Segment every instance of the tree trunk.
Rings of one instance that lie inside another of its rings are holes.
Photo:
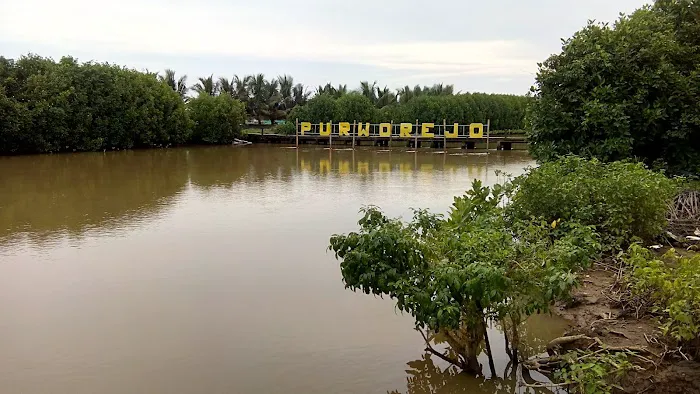
[[[488,329],[487,325],[484,329],[484,337],[486,349],[488,357],[489,365],[491,373],[491,378],[493,379],[497,377],[493,358],[492,349],[490,345],[490,343],[487,330],[489,330]]]
[[[478,362],[479,346],[483,338],[483,333],[479,327],[467,327],[466,325],[458,330],[449,330],[441,331],[450,348],[457,354],[459,361],[457,365],[466,372],[475,375],[480,375],[482,372],[482,365]]]
[[[507,317],[509,317],[510,321],[510,330],[504,326],[504,332],[509,331],[508,339],[510,340],[510,351],[508,352],[511,360],[516,367],[519,363],[518,350],[520,341],[518,328],[520,327],[521,319],[519,315],[515,316],[511,315]]]
[[[510,348],[508,329],[508,328],[504,319],[502,323],[505,345],[505,351],[511,361],[512,361],[512,353]]]

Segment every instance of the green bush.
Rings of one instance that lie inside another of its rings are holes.
[[[315,123],[334,121],[334,122],[345,121],[345,119],[338,119],[340,114],[337,102],[337,100],[328,94],[322,94],[311,98],[304,107],[299,109],[300,113],[292,116],[298,117],[300,122],[305,121]]]
[[[333,119],[336,122],[342,121],[351,122],[355,121],[360,122],[379,122],[378,111],[370,99],[358,93],[351,93],[342,96],[336,100],[337,108],[337,113]]]
[[[241,126],[246,119],[245,108],[244,104],[228,95],[213,96],[203,93],[188,102],[189,115],[193,122],[193,129],[192,140],[194,143],[215,144],[225,144],[233,142],[233,139],[240,136]]]
[[[80,64],[73,58],[66,57],[57,62],[49,59],[31,55],[20,58],[16,61],[0,57],[0,153],[5,154],[70,151],[83,151],[120,148],[132,148],[162,146],[185,143],[189,137],[189,122],[183,101],[178,94],[151,75],[107,64],[84,63]]]
[[[574,223],[561,223],[568,231],[563,232],[540,220],[518,222],[514,225],[508,222],[502,202],[511,190],[508,186],[483,187],[479,181],[474,181],[471,189],[463,197],[456,197],[447,217],[422,210],[415,211],[413,220],[408,223],[388,218],[375,207],[366,208],[359,222],[360,231],[331,237],[330,246],[340,263],[342,277],[347,288],[369,294],[385,295],[395,300],[398,309],[411,314],[416,319],[416,327],[436,333],[446,334],[450,346],[460,358],[449,361],[465,370],[477,372],[477,357],[488,319],[498,320],[513,329],[506,331],[516,361],[519,341],[518,327],[529,315],[546,311],[553,302],[568,297],[570,289],[578,283],[576,273],[587,267],[599,254],[598,236],[590,227]]]
[[[642,8],[630,15],[623,16],[613,25],[592,23],[564,42],[561,53],[552,56],[540,65],[534,89],[534,100],[529,116],[531,130],[529,138],[531,153],[539,160],[547,160],[569,153],[611,161],[632,158],[643,160],[649,166],[663,168],[674,174],[693,175],[700,173],[700,85],[697,66],[700,62],[700,30],[697,17],[700,12],[700,2],[692,0],[657,0],[654,6]]]
[[[514,220],[528,220],[532,218],[541,218],[549,222],[560,220],[594,226],[608,249],[622,246],[630,243],[637,239],[648,240],[652,239],[661,233],[666,223],[665,216],[668,206],[676,191],[675,183],[663,175],[646,169],[643,164],[624,162],[603,163],[595,159],[589,160],[572,156],[568,156],[555,161],[546,163],[513,180],[516,190],[509,208]]]
[[[285,135],[294,135],[296,132],[295,127],[296,123],[294,119],[289,119],[284,123],[273,126],[270,132],[273,133]]]
[[[609,351],[604,348],[596,351],[590,350],[573,350],[562,355],[561,366],[554,374],[554,379],[568,385],[568,392],[587,394],[609,394],[615,392],[615,387],[620,387],[618,383],[623,379],[626,373],[635,368],[630,359],[635,354],[630,351]]]
[[[630,266],[630,270],[625,279],[627,287],[631,290],[632,294],[653,303],[652,311],[661,315],[661,326],[663,333],[678,341],[687,343],[695,341],[696,347],[700,331],[700,276],[697,271],[700,266],[700,255],[679,256],[673,248],[659,258],[650,251],[637,244],[632,244],[625,258],[625,262]]]

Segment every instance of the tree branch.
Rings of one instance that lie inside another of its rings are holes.
[[[425,350],[437,356],[443,360],[461,368],[464,366],[459,361],[446,356],[433,348],[430,344],[429,340],[426,334],[420,329],[416,328],[416,330],[420,333],[424,340],[426,344]]]

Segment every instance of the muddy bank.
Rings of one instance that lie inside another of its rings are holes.
[[[612,267],[598,265],[582,275],[582,283],[572,294],[573,300],[566,304],[559,304],[554,309],[555,313],[570,321],[572,327],[566,332],[567,336],[584,335],[592,339],[585,339],[567,345],[584,349],[599,339],[605,346],[634,349],[639,349],[640,357],[635,357],[634,363],[644,370],[630,372],[623,382],[624,392],[633,393],[700,393],[700,363],[693,361],[689,355],[665,342],[654,319],[632,310],[623,311],[613,290],[618,279],[622,272]]]

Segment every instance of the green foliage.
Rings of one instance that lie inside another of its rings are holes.
[[[562,52],[549,58],[539,67],[529,119],[532,126],[529,137],[531,152],[538,160],[547,160],[569,153],[611,161],[635,157],[654,167],[664,167],[671,173],[691,175],[700,173],[700,87],[699,71],[700,51],[697,16],[700,12],[700,3],[692,0],[659,0],[653,7],[645,7],[628,16],[623,16],[612,26],[592,22],[563,43]]]
[[[399,106],[398,112],[392,118],[396,122],[441,122],[444,118],[448,124],[455,123],[465,124],[485,122],[490,118],[492,130],[524,129],[524,121],[525,111],[529,101],[527,97],[520,96],[476,93],[466,93],[455,95],[424,95],[413,99],[404,104]]]
[[[299,118],[300,121],[306,121],[314,123],[334,121],[337,122],[341,120],[345,121],[347,119],[338,119],[340,113],[337,100],[329,94],[321,94],[313,97],[304,107],[299,109],[299,112],[295,113],[295,118]]]
[[[698,269],[700,265],[700,255],[680,256],[673,248],[660,257],[655,256],[652,252],[637,244],[632,244],[625,257],[625,262],[631,267],[626,277],[626,285],[634,295],[650,301],[653,305],[653,311],[661,315],[661,326],[663,333],[680,342],[688,343],[697,340],[700,335],[700,275]]]
[[[274,133],[294,134],[294,120],[315,122],[341,121],[376,122],[380,121],[409,122],[441,122],[444,118],[449,123],[485,122],[490,117],[492,130],[522,129],[524,113],[529,98],[516,96],[480,94],[454,94],[453,86],[440,84],[396,91],[364,82],[357,91],[349,91],[346,85],[319,85],[316,96],[309,100],[310,92],[301,84],[295,84],[292,76],[284,75],[267,80],[263,74],[216,78],[212,75],[198,79],[194,85],[187,87],[187,75],[177,76],[174,70],[168,69],[161,75],[139,72],[108,64],[80,63],[69,56],[58,61],[29,54],[16,60],[0,57],[0,154],[11,154],[158,147],[190,143],[227,143],[238,130],[231,130],[226,116],[216,115],[201,102],[193,105],[210,114],[197,113],[210,121],[217,118],[225,122],[208,131],[199,126],[194,130],[185,105],[189,91],[214,97],[225,96],[242,102],[247,118],[259,121],[287,119],[287,124],[275,128]],[[197,118],[197,124],[204,122],[204,118]]]
[[[374,122],[378,121],[378,112],[374,105],[370,99],[358,93],[351,93],[342,96],[336,100],[337,110],[338,111],[336,115],[333,119],[337,121],[347,121],[351,122],[355,121],[362,122]]]
[[[630,243],[637,239],[649,240],[659,235],[666,224],[665,216],[668,206],[676,191],[675,183],[664,176],[646,169],[642,164],[636,163],[617,162],[606,164],[594,159],[588,160],[571,156],[567,156],[553,162],[545,163],[513,181],[518,191],[513,195],[510,214],[515,221],[537,218],[550,222],[561,219],[565,222],[574,222],[595,227],[607,248],[616,248]]]
[[[576,281],[575,273],[587,266],[598,253],[599,244],[592,228],[574,223],[565,223],[566,232],[543,221],[525,221],[512,226],[501,203],[511,192],[510,185],[483,187],[479,181],[475,181],[465,196],[456,198],[447,218],[421,210],[415,211],[413,220],[408,223],[386,217],[375,207],[363,209],[364,214],[359,223],[361,231],[331,237],[330,247],[341,261],[341,273],[347,288],[377,295],[387,295],[396,301],[397,309],[412,314],[418,328],[427,328],[434,332],[447,332],[448,344],[465,359],[476,359],[476,349],[482,337],[486,319],[509,319],[519,323],[528,315],[545,311],[555,300],[565,298]],[[463,344],[453,338],[466,338]]]
[[[243,104],[229,95],[225,95],[213,96],[206,93],[202,93],[197,97],[190,100],[187,104],[190,116],[193,122],[193,128],[192,141],[196,143],[215,144],[227,144],[233,142],[234,139],[240,135],[241,127],[245,120],[245,108]]]
[[[569,383],[574,392],[587,394],[612,393],[615,388],[621,388],[614,383],[624,377],[625,373],[634,368],[633,364],[628,359],[632,352],[620,352],[580,350],[575,350],[562,355],[562,368],[555,372],[555,379],[565,383]]]
[[[189,137],[189,122],[184,104],[179,94],[150,75],[106,64],[85,63],[80,65],[73,58],[64,58],[57,62],[30,54],[15,61],[0,57],[0,149],[0,153],[8,154],[150,147],[186,143]]]
[[[389,103],[385,105],[376,105],[376,95],[351,92],[335,98],[332,94],[326,93],[315,96],[306,105],[297,107],[288,115],[288,119],[297,119],[314,123],[332,121],[395,122],[435,122],[439,124],[445,119],[448,124],[457,123],[464,124],[485,122],[490,118],[492,130],[519,130],[524,128],[524,119],[526,108],[530,99],[520,96],[473,93],[459,94],[421,95],[406,101]],[[374,98],[375,105],[372,100],[367,94]],[[383,92],[384,97],[389,93]]]

